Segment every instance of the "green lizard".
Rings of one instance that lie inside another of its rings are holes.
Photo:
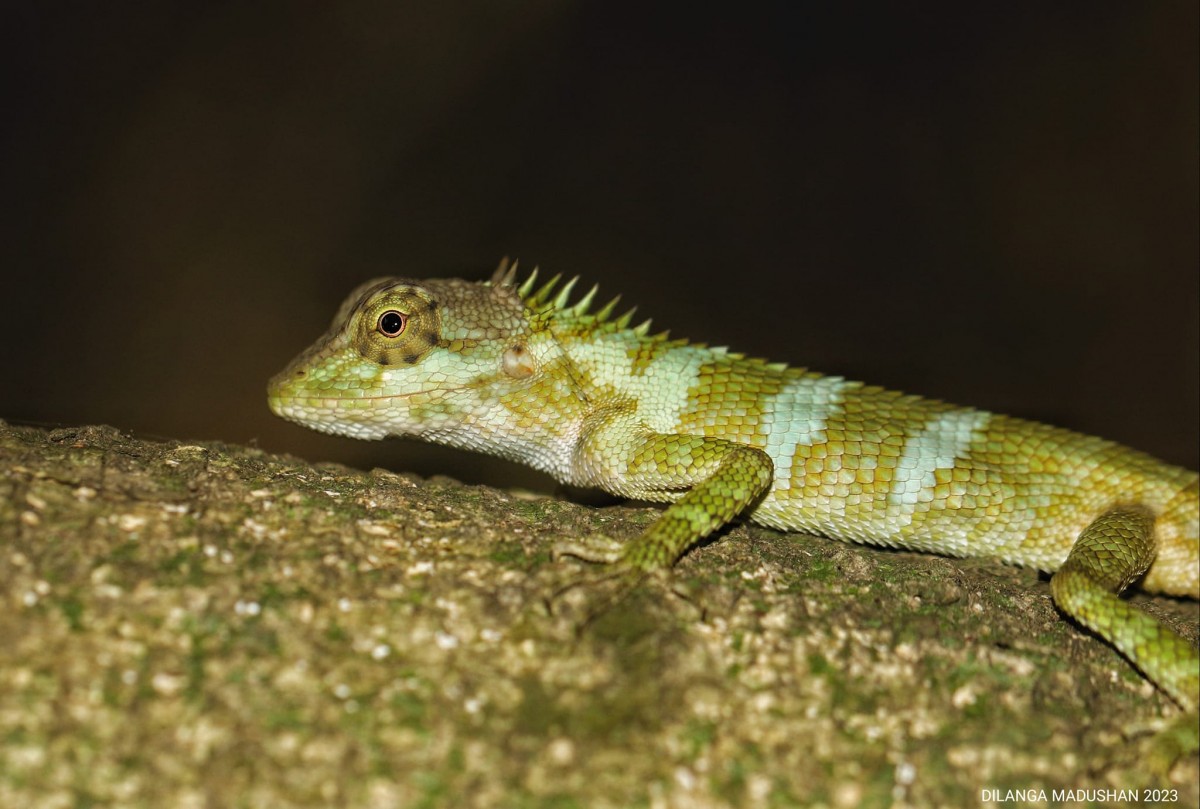
[[[808,531],[834,538],[960,556],[992,558],[1053,573],[1051,591],[1059,608],[1110,642],[1186,711],[1172,730],[1177,748],[1194,751],[1200,688],[1200,656],[1192,645],[1160,622],[1117,597],[1133,581],[1149,592],[1198,598],[1198,475],[1112,442],[1029,421],[959,407],[650,333],[649,321],[631,328],[631,312],[614,318],[615,301],[592,313],[595,288],[572,303],[573,279],[556,292],[558,277],[537,288],[536,271],[520,284],[505,261],[489,281],[378,279],[360,286],[343,304],[328,332],[269,383],[269,404],[276,414],[317,430],[363,439],[409,436],[500,456],[543,470],[563,482],[644,500],[672,503],[640,537],[626,544],[563,545],[559,551],[637,572],[670,567],[689,547],[740,515],[775,529]]]

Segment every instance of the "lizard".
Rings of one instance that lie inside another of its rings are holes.
[[[489,280],[379,278],[357,287],[341,306],[328,331],[269,382],[268,405],[279,416],[316,430],[361,439],[408,436],[498,456],[542,470],[564,484],[601,489],[619,496],[669,504],[640,536],[624,544],[601,538],[556,546],[556,553],[614,565],[631,576],[668,569],[691,547],[740,516],[775,529],[960,557],[985,557],[1050,573],[1051,596],[1060,610],[1110,643],[1184,711],[1160,736],[1161,757],[1171,760],[1200,748],[1196,727],[1200,696],[1200,655],[1192,644],[1160,621],[1118,597],[1132,583],[1151,593],[1200,599],[1198,474],[1114,442],[1028,420],[962,407],[670,337],[633,323],[634,309],[614,317],[620,296],[593,312],[597,286],[573,301],[577,278],[560,285],[560,275],[538,286],[536,269],[522,280],[505,259]]]

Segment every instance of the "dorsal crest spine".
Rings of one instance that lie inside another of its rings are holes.
[[[571,278],[560,288],[561,274],[557,274],[538,287],[537,283],[539,268],[535,267],[523,281],[516,285],[516,261],[509,266],[505,258],[488,283],[493,285],[513,287],[526,306],[542,317],[564,314],[579,318],[589,317],[595,325],[606,324],[616,329],[627,329],[637,308],[632,308],[615,320],[611,318],[620,300],[619,294],[594,313],[589,312],[599,291],[599,284],[595,284],[577,301],[571,302],[571,296],[580,279],[576,276]],[[651,323],[647,320],[634,329],[640,336],[647,334]]]

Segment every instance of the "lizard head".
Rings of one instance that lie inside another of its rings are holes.
[[[439,432],[494,418],[504,396],[533,383],[539,373],[539,363],[528,345],[532,326],[523,301],[510,282],[471,283],[454,279],[418,281],[386,277],[363,284],[345,300],[327,333],[271,380],[268,387],[268,403],[275,414],[322,432],[367,439],[396,435],[424,435],[435,439]]]

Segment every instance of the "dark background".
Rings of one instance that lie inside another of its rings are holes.
[[[144,435],[249,442],[314,459],[456,476],[472,482],[546,484],[503,463],[411,443],[364,444],[316,435],[273,418],[265,405],[265,380],[315,338],[353,285],[376,274],[486,278],[502,254],[601,284],[675,334],[833,373],[1106,435],[1195,469],[1198,450],[1198,21],[1195,1],[1143,4],[756,4],[734,10],[648,9],[637,3],[155,3],[134,7],[29,3],[4,13],[5,96],[0,148],[4,195],[0,418],[56,424],[109,423]]]

